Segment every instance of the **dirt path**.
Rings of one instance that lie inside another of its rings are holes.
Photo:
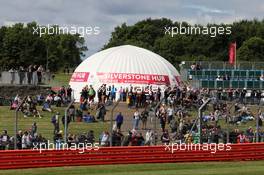
[[[128,108],[127,104],[124,102],[120,102],[118,106],[115,108],[113,118],[115,119],[117,114],[120,112],[121,112],[124,117],[124,121],[122,126],[121,129],[122,133],[128,133],[129,130],[133,129],[133,115],[136,110],[135,108]],[[155,126],[155,119],[153,111],[152,113],[151,111],[147,120],[147,129],[151,129],[154,130]],[[160,126],[159,121],[160,120],[156,119],[156,130],[158,133],[158,139],[159,141],[162,132]],[[113,107],[113,105],[108,107],[107,106],[108,111],[106,115],[106,120],[110,121],[111,117],[111,111]],[[142,127],[142,121],[140,121],[139,124],[139,128],[138,132],[143,134],[144,138],[147,130],[143,130]],[[139,111],[140,113],[145,109],[141,108],[140,107]]]

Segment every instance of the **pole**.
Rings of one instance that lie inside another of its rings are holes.
[[[113,118],[115,108],[119,105],[120,100],[119,99],[113,107],[111,111],[110,126],[110,147],[112,147],[113,142],[112,138],[113,130],[113,122],[114,118],[113,120],[114,116]]]
[[[235,71],[237,69],[237,65],[236,52],[236,42],[233,44],[235,44],[234,53],[235,51],[234,55],[235,55],[234,57],[235,61],[234,59],[235,64],[234,62]]]
[[[64,118],[65,116],[64,121],[64,143],[67,143],[67,138],[68,132],[67,134],[68,128],[68,120],[67,122],[68,116],[67,118],[68,115],[67,114],[69,109],[73,104],[75,101],[73,98],[72,100],[65,110],[65,114]]]
[[[226,143],[229,143],[230,142],[230,138],[229,125],[229,119],[230,115],[229,114],[225,117],[227,117],[227,124],[226,122],[227,126],[227,130],[226,139]]]
[[[259,142],[259,117],[261,113],[261,110],[259,109],[256,119],[256,142]]]
[[[160,105],[165,99],[164,96],[156,106],[155,105],[154,112],[155,112],[154,115],[154,145],[158,144],[157,143],[156,135],[157,131],[157,123],[156,118],[157,120],[156,111],[157,109]]]
[[[229,143],[230,139],[230,133],[229,128],[230,130],[230,125],[229,120],[231,116],[232,118],[231,113],[232,112],[230,112],[234,105],[238,102],[239,102],[239,100],[235,100],[232,104],[233,105],[230,105],[227,111],[226,120],[227,132],[226,139],[226,143]]]
[[[17,140],[18,126],[18,112],[19,110],[26,100],[26,97],[24,97],[24,98],[17,108],[16,107],[15,114],[15,120],[14,135],[14,149],[17,149]]]
[[[203,112],[202,111],[211,100],[211,98],[208,98],[201,106],[198,111],[198,116],[199,120],[198,125],[199,125],[198,129],[199,137],[199,143],[202,144],[202,131],[201,133],[202,129],[202,116]]]
[[[198,111],[198,119],[199,117],[198,123],[198,127],[199,139],[199,143],[202,144],[202,113],[200,109]]]

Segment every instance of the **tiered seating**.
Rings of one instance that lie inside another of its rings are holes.
[[[263,89],[264,87],[264,81],[259,80],[260,76],[264,74],[264,70],[242,70],[222,69],[204,69],[202,70],[188,70],[188,77],[190,78],[191,76],[192,80],[197,80],[200,82],[200,86],[204,88],[220,88],[218,87],[227,88],[238,88],[259,89]],[[226,76],[230,77],[230,80],[216,81],[217,76]]]

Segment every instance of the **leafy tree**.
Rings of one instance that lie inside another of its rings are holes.
[[[206,26],[196,25],[190,25],[189,23],[176,21],[174,22],[169,19],[164,18],[160,19],[153,19],[149,18],[138,22],[133,25],[129,26],[124,23],[120,26],[117,26],[114,30],[109,41],[104,45],[103,49],[120,45],[129,44],[149,49],[162,56],[176,66],[183,60],[199,60],[222,61],[228,61],[228,47],[231,42],[237,42],[237,50],[242,46],[243,42],[248,40],[253,37],[257,37],[260,39],[264,39],[264,20],[260,21],[256,19],[239,21],[232,24],[207,24]],[[191,26],[203,28],[204,27],[215,27],[217,28],[222,27],[224,28],[231,27],[231,35],[219,34],[214,37],[209,36],[211,35],[195,34],[176,35],[172,36],[168,34],[165,34],[165,27],[180,27],[180,25],[184,27],[191,27]],[[244,46],[238,52],[244,55],[240,60],[246,60],[255,61],[263,59],[264,51],[261,52],[261,48]],[[248,54],[244,54],[247,49],[252,51],[252,47],[258,51],[256,55]],[[254,41],[256,42],[261,43],[260,41]]]
[[[84,39],[77,34],[73,35],[69,34],[46,34],[41,37],[34,33],[34,28],[40,27],[36,22],[32,22],[25,25],[21,23],[16,24],[10,27],[6,27],[4,26],[0,28],[0,62],[2,67],[11,68],[9,67],[27,66],[31,64],[43,65],[44,67],[48,66],[51,71],[55,71],[67,65],[74,66],[78,65],[81,61],[81,57],[88,48],[84,45]],[[57,25],[52,27],[58,27]]]
[[[253,37],[243,42],[243,43],[241,47],[239,48],[237,56],[238,60],[249,61],[253,60],[258,61],[263,61],[264,59],[264,40],[261,38],[257,37]]]

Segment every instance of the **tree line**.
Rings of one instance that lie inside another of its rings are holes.
[[[115,46],[130,44],[148,49],[162,56],[176,66],[182,61],[204,60],[213,61],[228,61],[228,54],[229,44],[236,41],[237,47],[237,60],[246,61],[264,61],[264,19],[261,21],[256,19],[252,20],[243,20],[235,22],[231,24],[208,24],[204,26],[198,25],[192,25],[186,22],[174,22],[171,20],[166,18],[158,19],[152,19],[151,18],[140,21],[133,25],[129,26],[125,23],[115,28],[108,43],[104,45],[103,49]],[[170,35],[166,34],[165,29],[173,26],[180,27],[180,25],[185,27],[189,26],[202,27],[213,27],[211,26],[226,28],[231,28],[231,34],[217,35],[213,37],[209,35],[199,34]]]
[[[18,23],[11,26],[2,26],[0,29],[0,62],[1,68],[7,68],[5,69],[16,68],[22,66],[26,67],[32,64],[41,65],[48,68],[52,71],[56,71],[61,68],[68,66],[72,67],[78,65],[81,61],[81,57],[88,48],[84,45],[84,38],[80,37],[79,38],[79,34],[56,33],[51,34],[47,33],[40,37],[37,33],[33,31],[40,26],[35,22],[26,24]],[[56,28],[57,26],[53,26]]]

